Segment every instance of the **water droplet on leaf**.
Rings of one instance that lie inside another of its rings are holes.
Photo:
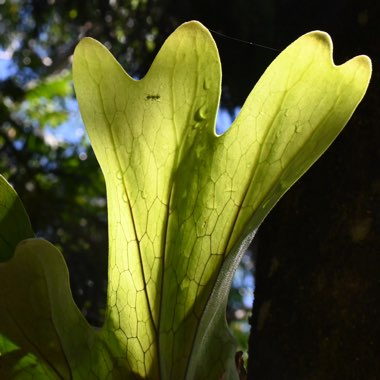
[[[197,122],[201,122],[205,120],[207,115],[207,111],[206,107],[202,107],[198,108],[194,116],[194,118]]]
[[[205,90],[209,90],[210,88],[210,84],[205,78],[203,82],[203,87]]]

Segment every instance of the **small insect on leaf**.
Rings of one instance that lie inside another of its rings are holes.
[[[146,100],[158,101],[160,99],[160,95],[156,94],[151,94],[153,95],[148,95],[145,97],[145,101]]]

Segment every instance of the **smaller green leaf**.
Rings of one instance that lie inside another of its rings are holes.
[[[7,260],[12,256],[18,243],[23,240],[34,236],[31,226],[29,218],[17,194],[10,184],[6,181],[4,177],[0,175],[0,262]]]
[[[104,378],[113,366],[99,343],[98,335],[87,323],[73,301],[69,285],[68,271],[62,255],[53,245],[43,239],[30,239],[22,241],[17,247],[14,256],[8,261],[0,264],[0,379],[73,379]]]

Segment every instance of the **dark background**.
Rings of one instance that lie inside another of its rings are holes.
[[[327,31],[334,41],[334,60],[338,64],[358,54],[368,54],[373,60],[373,77],[367,94],[346,128],[329,150],[297,184],[286,194],[261,227],[256,242],[257,249],[255,271],[256,285],[249,350],[249,379],[337,379],[374,380],[380,378],[380,219],[379,81],[379,34],[380,5],[375,0],[353,1],[236,0],[232,1],[140,1],[6,1],[0,4],[0,47],[12,54],[13,74],[0,80],[0,171],[15,187],[29,212],[35,232],[62,247],[70,270],[74,299],[92,324],[101,324],[105,298],[107,258],[106,217],[103,181],[92,152],[85,138],[78,144],[63,143],[46,146],[46,129],[58,126],[67,118],[68,98],[73,96],[69,72],[72,52],[79,39],[85,35],[93,36],[108,46],[130,74],[140,76],[144,74],[165,38],[182,22],[195,18],[211,29],[229,36],[281,50],[303,33],[317,29]],[[223,67],[223,106],[231,110],[242,103],[266,67],[278,52],[215,35]]]

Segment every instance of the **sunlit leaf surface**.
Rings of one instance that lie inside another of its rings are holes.
[[[347,122],[366,90],[371,72],[369,59],[361,55],[338,67],[332,63],[330,38],[323,32],[313,32],[305,35],[288,47],[267,70],[253,90],[231,128],[221,136],[215,134],[215,121],[220,97],[221,71],[218,53],[210,33],[198,21],[181,25],[167,40],[144,79],[137,81],[128,76],[107,50],[95,40],[84,38],[74,53],[74,84],[84,122],[106,180],[109,218],[109,275],[107,316],[104,327],[96,334],[82,320],[71,300],[66,274],[60,254],[45,242],[30,240],[25,243],[31,252],[28,257],[31,275],[48,279],[35,288],[36,296],[40,295],[38,310],[27,319],[16,316],[35,303],[10,303],[13,285],[17,299],[28,296],[23,286],[34,288],[16,277],[25,255],[21,243],[13,259],[0,267],[5,272],[14,271],[14,276],[1,276],[8,290],[1,293],[0,324],[0,366],[16,368],[23,359],[26,364],[18,373],[41,371],[63,378],[124,378],[177,379],[237,379],[234,362],[235,345],[225,323],[225,308],[231,279],[242,254],[265,216],[284,193],[328,147]],[[32,327],[45,325],[47,337],[40,335]],[[68,317],[55,317],[65,304]],[[40,259],[40,254],[50,254],[52,261]],[[38,366],[29,367],[34,359]]]

